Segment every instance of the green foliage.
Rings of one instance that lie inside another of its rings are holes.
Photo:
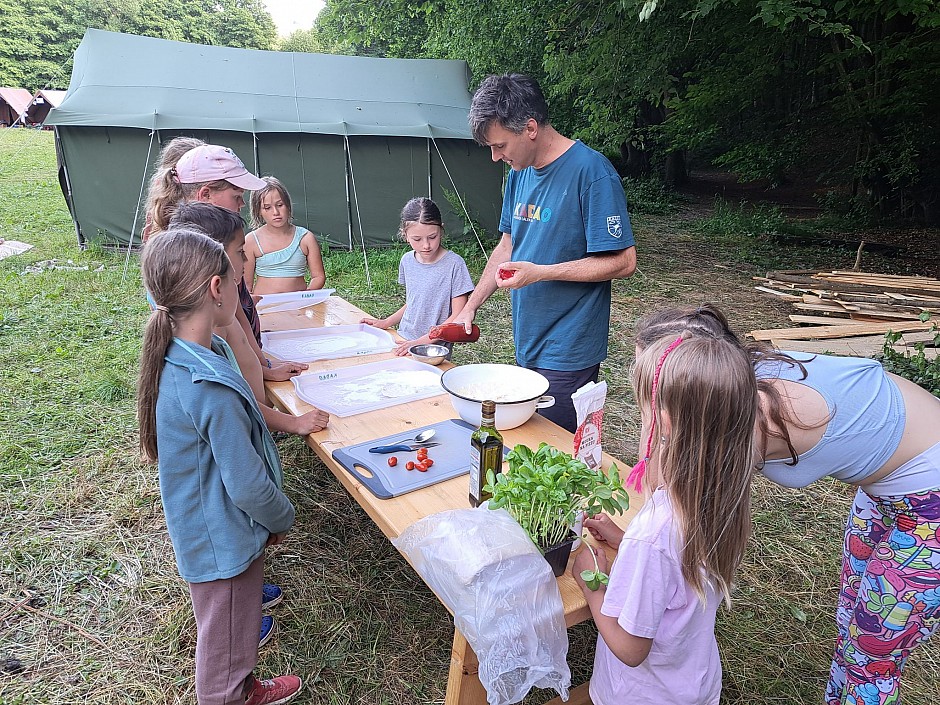
[[[904,334],[890,331],[886,336],[880,360],[886,370],[903,377],[917,384],[930,392],[935,396],[940,397],[940,357],[928,358],[926,354],[927,343],[919,342],[914,344],[915,351],[911,353],[899,352],[893,348],[893,344],[899,341]],[[935,324],[931,329],[934,335],[931,345],[934,351],[940,347],[940,328]],[[929,320],[929,314],[921,316],[922,320]]]
[[[779,207],[762,205],[750,205],[746,203],[742,203],[736,206],[723,200],[716,200],[715,205],[710,215],[702,219],[696,224],[697,228],[706,233],[722,236],[740,235],[751,237],[757,237],[780,232],[785,228],[786,220]]]
[[[602,511],[619,514],[629,508],[629,498],[620,478],[616,465],[612,466],[607,474],[599,470],[588,468],[585,463],[543,442],[535,452],[521,443],[507,454],[508,470],[498,475],[488,471],[485,491],[493,495],[488,504],[490,509],[505,508],[519,523],[540,548],[547,549],[563,541],[582,511],[590,518]]]
[[[26,88],[32,91],[42,88],[66,88],[69,81],[72,57],[87,27],[195,43],[261,49],[271,49],[276,37],[276,27],[260,0],[0,0],[0,85]]]
[[[660,179],[654,176],[636,178],[626,177],[622,180],[627,199],[628,207],[631,214],[647,214],[662,215],[671,211],[675,205],[675,195]]]

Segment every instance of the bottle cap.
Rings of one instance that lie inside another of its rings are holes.
[[[482,402],[482,415],[485,417],[494,417],[495,415],[496,402],[489,400]]]

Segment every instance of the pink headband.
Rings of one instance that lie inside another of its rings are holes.
[[[653,415],[644,458],[635,465],[627,479],[627,483],[637,492],[641,491],[642,481],[645,475],[648,462],[651,456],[651,452],[655,430],[655,415],[656,401],[661,371],[667,356],[684,341],[681,335],[670,344],[662,354],[657,363],[652,384],[652,390],[651,407]]]

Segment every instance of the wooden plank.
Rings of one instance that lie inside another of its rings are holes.
[[[800,352],[824,354],[830,354],[860,357],[872,357],[882,352],[885,338],[881,335],[827,340],[805,340],[778,338],[772,339],[771,343],[776,349]]]
[[[868,335],[862,336],[838,339],[824,340],[802,340],[796,339],[774,338],[771,342],[774,347],[780,349],[812,353],[845,355],[863,357],[872,357],[882,353],[885,342],[885,335]],[[934,333],[930,331],[910,331],[902,334],[902,337],[891,346],[896,351],[907,354],[913,354],[916,350],[915,345],[920,342],[932,342],[934,338]],[[924,352],[928,359],[932,359],[937,356],[938,348],[926,348]]]
[[[936,291],[916,287],[900,286],[887,286],[855,283],[826,280],[810,276],[780,272],[770,272],[767,277],[775,283],[790,283],[803,286],[809,289],[815,289],[824,288],[834,291],[884,293],[891,291],[899,293],[932,296],[936,296]]]
[[[778,291],[767,287],[759,286],[754,286],[755,290],[766,293],[791,301],[800,301],[801,297],[800,296]]]
[[[762,330],[751,331],[749,335],[759,341],[769,341],[773,339],[801,340],[814,339],[826,339],[850,337],[868,334],[883,334],[889,331],[901,332],[906,331],[929,330],[932,324],[919,322],[887,322],[882,324],[870,323],[863,325],[853,324],[843,325],[821,326],[809,328],[793,328]]]
[[[797,323],[821,325],[833,325],[861,323],[850,318],[841,318],[834,316],[816,316],[808,315],[792,314],[788,316],[790,320]]]

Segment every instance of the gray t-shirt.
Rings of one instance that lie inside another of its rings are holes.
[[[418,261],[413,250],[404,254],[399,265],[399,283],[406,287],[406,309],[398,328],[399,334],[407,340],[413,340],[427,334],[431,327],[443,323],[451,314],[451,299],[472,292],[474,286],[465,262],[460,256],[448,250],[438,261],[431,264],[423,264]]]

